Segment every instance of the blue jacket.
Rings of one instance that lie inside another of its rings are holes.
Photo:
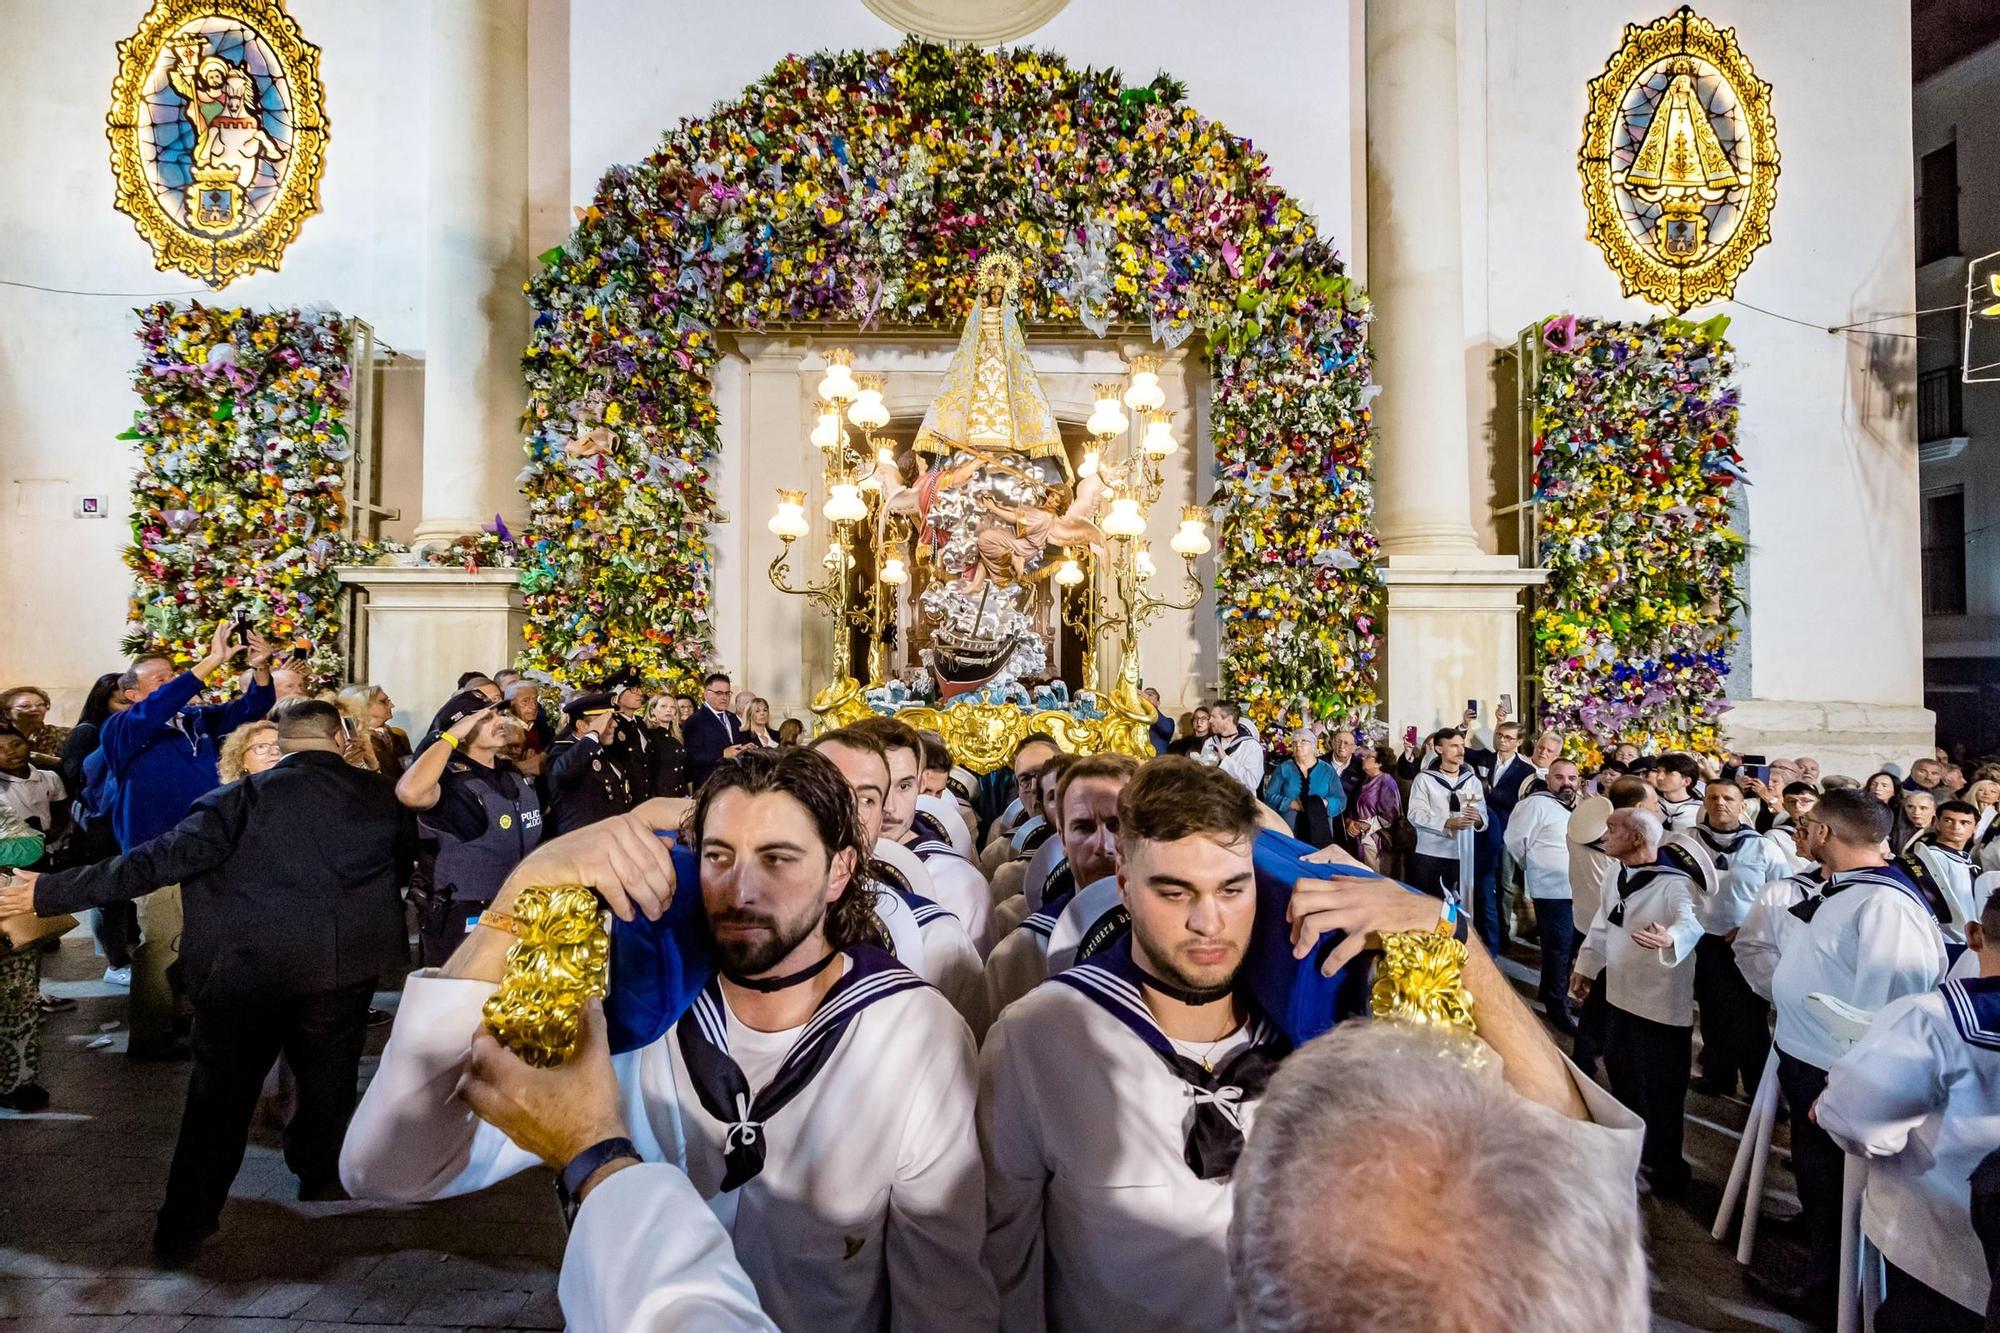
[[[1161,711],[1149,726],[1149,735],[1156,754],[1166,755],[1177,725],[1173,718]]]
[[[100,752],[115,790],[111,805],[112,828],[121,848],[134,849],[185,820],[194,802],[218,786],[219,743],[236,727],[265,716],[276,699],[271,684],[253,684],[239,699],[223,705],[188,706],[205,684],[191,672],[183,672],[141,701],[105,720],[100,732]]]
[[[1322,759],[1313,765],[1309,776],[1302,774],[1295,759],[1286,758],[1274,768],[1264,788],[1263,800],[1289,824],[1296,827],[1300,812],[1291,810],[1290,804],[1306,795],[1318,797],[1326,803],[1329,819],[1337,818],[1345,808],[1346,798],[1344,788],[1328,762]]]

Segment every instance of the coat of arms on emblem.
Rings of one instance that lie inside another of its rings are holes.
[[[1647,26],[1627,25],[1623,45],[1589,87],[1589,108],[1579,161],[1592,237],[1619,275],[1624,292],[1681,312],[1697,304],[1727,298],[1755,251],[1767,241],[1779,167],[1769,84],[1759,79],[1729,29],[1720,29],[1686,7]]]
[[[305,217],[319,210],[318,189],[327,130],[318,71],[318,48],[304,41],[281,0],[157,0],[133,37],[119,44],[120,66],[106,123],[117,184],[116,207],[128,214],[151,245],[159,269],[178,269],[216,288],[256,268],[276,269]]]

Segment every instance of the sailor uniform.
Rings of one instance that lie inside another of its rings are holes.
[[[652,1041],[612,1054],[625,1121],[642,1159],[678,1164],[733,1238],[735,1253],[773,1323],[786,1330],[889,1329],[912,1333],[993,1325],[993,1290],[980,1264],[983,1183],[974,1134],[975,1055],[966,1026],[940,995],[878,949],[865,945],[848,950],[844,973],[808,1022],[789,1032],[757,1033],[737,1021],[711,979],[692,1008]],[[470,1113],[451,1095],[484,1004],[497,985],[421,972],[410,976],[387,1049],[347,1134],[341,1177],[354,1196],[412,1201],[472,1193],[535,1164],[536,1159]]]
[[[967,932],[957,919],[918,889],[930,887],[919,863],[914,883],[895,862],[881,859],[881,848],[892,844],[878,843],[877,871],[883,876],[872,884],[876,892],[875,912],[889,949],[902,963],[938,989],[965,1020],[975,1038],[982,1038],[989,1020],[985,999],[983,966]],[[897,847],[896,851],[908,856],[907,850]]]
[[[1066,850],[1060,838],[1052,836],[1041,844],[1027,860],[1020,882],[1020,892],[1025,896],[1029,912],[1042,911],[1047,905],[1044,890],[1049,878],[1057,866],[1066,861]]]
[[[1601,839],[1569,843],[1571,904],[1572,921],[1577,935],[1570,962],[1573,971],[1577,952],[1622,866],[1602,850]],[[1589,994],[1575,1012],[1577,1026],[1572,1057],[1581,1068],[1593,1070],[1602,1054],[1606,1012],[1605,979],[1601,974],[1591,979]]]
[[[1821,873],[1816,867],[1764,885],[1730,945],[1743,980],[1764,1000],[1770,1001],[1772,979],[1779,957],[1791,936],[1806,924],[1790,910],[1804,901],[1818,897],[1824,882]]]
[[[1971,1226],[1970,1178],[1975,1167],[2000,1141],[2000,977],[1948,982],[1939,989],[1898,999],[1877,1013],[1867,1035],[1834,1065],[1819,1101],[1818,1123],[1843,1150],[1871,1159],[1862,1209],[1862,1230],[1893,1266],[1969,1311],[1985,1311],[1990,1289],[1984,1252]]]
[[[988,1014],[995,1019],[1004,1009],[1046,980],[1049,974],[1048,942],[1063,912],[1075,896],[1074,878],[1065,859],[1053,870],[1044,888],[1046,906],[1040,911],[1028,914],[994,949],[987,959],[985,977]]]
[[[1566,837],[1571,808],[1545,790],[1529,794],[1512,807],[1503,837],[1503,849],[1520,866],[1524,890],[1534,900],[1541,959],[1538,994],[1545,1011],[1558,1029],[1571,1028],[1567,986],[1577,946],[1570,881],[1571,848]]]
[[[1286,1044],[1248,1000],[1246,1022],[1214,1046],[1172,1041],[1160,1032],[1141,996],[1128,944],[1122,941],[1094,961],[1062,974],[1013,1005],[995,1026],[982,1057],[978,1131],[987,1166],[988,1228],[986,1261],[999,1289],[1004,1330],[1148,1329],[1153,1333],[1206,1333],[1235,1326],[1225,1246],[1231,1211],[1230,1173],[1272,1069]]]
[[[1703,811],[1703,802],[1699,796],[1691,793],[1687,798],[1671,800],[1662,796],[1658,797],[1659,811],[1667,832],[1676,833],[1692,828],[1701,818]]]
[[[603,1178],[582,1203],[564,1250],[558,1285],[559,1303],[571,1333],[636,1333],[640,1330],[672,1330],[676,1333],[775,1333],[776,1328],[760,1307],[754,1285],[736,1258],[729,1235],[679,1168],[663,1163],[639,1163]]]
[[[1050,932],[1047,951],[1049,976],[1053,977],[1080,963],[1090,961],[1118,940],[1129,928],[1129,912],[1124,904],[1115,874],[1095,881],[1079,890],[1063,909]]]
[[[970,862],[975,861],[977,850],[971,829],[957,800],[947,792],[939,794],[924,793],[917,798],[917,810],[920,817],[927,816],[935,821],[951,843],[952,849]]]
[[[1469,901],[1476,872],[1476,841],[1488,821],[1481,782],[1475,771],[1463,766],[1457,774],[1447,775],[1439,768],[1426,768],[1411,781],[1407,817],[1416,832],[1413,881],[1416,888],[1455,902]],[[1449,833],[1444,826],[1448,818],[1461,813],[1472,814],[1474,824]]]
[[[1727,935],[1740,927],[1763,885],[1786,874],[1788,864],[1775,844],[1746,825],[1722,833],[1701,822],[1669,839],[1671,844],[1685,849],[1700,867],[1696,911],[1705,932],[1696,950],[1695,997],[1700,1013],[1702,1037],[1700,1064],[1703,1077],[1729,1095],[1740,1082],[1745,1090],[1754,1093],[1768,1056],[1769,1034],[1768,1002],[1742,977]]]
[[[1786,939],[1772,978],[1780,1084],[1790,1110],[1793,1165],[1808,1235],[1807,1283],[1824,1289],[1837,1273],[1843,1166],[1841,1151],[1807,1113],[1826,1085],[1827,1073],[1845,1051],[1846,1043],[1827,1030],[1806,1003],[1807,996],[1820,992],[1872,1013],[1897,999],[1930,991],[1942,981],[1948,961],[1940,923],[1949,910],[1931,901],[1905,869],[1894,864],[1831,875],[1819,896],[1796,905],[1791,913],[1806,926]]]
[[[1916,844],[1912,851],[1928,869],[1949,903],[1952,916],[1951,925],[1962,939],[1965,923],[1978,917],[1980,905],[1976,900],[1974,884],[1980,873],[1978,866],[1965,854],[1932,841]]]
[[[1234,737],[1226,738],[1212,733],[1204,743],[1198,757],[1200,762],[1218,768],[1244,786],[1254,798],[1261,792],[1264,780],[1265,758],[1261,742],[1249,727],[1239,723],[1239,730]]]
[[[970,863],[957,856],[943,838],[920,836],[908,845],[884,839],[877,846],[877,857],[895,864],[918,892],[951,913],[964,929],[982,959],[988,947],[992,904],[986,881]]]
[[[1682,1154],[1685,1097],[1689,1080],[1693,1013],[1693,952],[1703,933],[1694,906],[1695,884],[1682,857],[1665,847],[1657,864],[1622,867],[1595,917],[1575,968],[1583,976],[1605,975],[1607,1008],[1604,1059],[1612,1093],[1646,1122],[1643,1159],[1656,1189],[1669,1194],[1683,1187],[1690,1173]],[[1673,938],[1670,946],[1654,950],[1633,942],[1632,933],[1645,926],[1663,926]]]

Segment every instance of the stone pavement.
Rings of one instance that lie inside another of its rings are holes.
[[[217,1235],[191,1270],[164,1273],[151,1262],[150,1231],[180,1115],[187,1066],[134,1063],[123,1056],[123,1030],[99,1031],[123,1018],[123,995],[102,985],[87,933],[79,930],[44,967],[46,990],[79,999],[76,1010],[50,1017],[42,1078],[55,1097],[49,1111],[32,1117],[0,1114],[0,1320],[18,1329],[261,1333],[486,1327],[560,1328],[562,1321],[554,1290],[563,1237],[548,1173],[538,1170],[475,1196],[427,1205],[295,1202],[296,1182],[283,1165],[274,1126],[259,1122]],[[1804,1330],[1804,1325],[1771,1311],[1745,1292],[1731,1252],[1708,1238],[1707,1229],[1746,1109],[1741,1102],[1693,1099],[1688,1147],[1699,1181],[1689,1207],[1647,1200],[1657,1330]],[[1759,1262],[1784,1272],[1798,1261],[1797,1245],[1767,1232],[1760,1242]],[[366,1074],[387,1033],[372,1032]],[[1789,1188],[1788,1171],[1772,1168],[1773,1189]]]

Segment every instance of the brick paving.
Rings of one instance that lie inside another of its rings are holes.
[[[43,969],[46,990],[78,999],[77,1009],[49,1018],[42,1080],[55,1097],[48,1112],[0,1117],[0,1321],[24,1331],[101,1330],[105,1333],[353,1333],[367,1329],[561,1328],[554,1288],[563,1239],[547,1172],[536,1170],[476,1196],[426,1205],[296,1202],[296,1182],[283,1165],[275,1127],[260,1119],[217,1234],[188,1271],[164,1272],[151,1260],[150,1234],[181,1112],[187,1066],[130,1062],[123,1054],[123,1033],[124,997],[101,984],[87,932],[70,935]],[[1708,1125],[1738,1130],[1747,1110],[1741,1102],[1692,1098],[1688,1150],[1696,1164],[1697,1186],[1689,1205],[1644,1202],[1654,1266],[1655,1330],[1766,1330],[1799,1333],[1807,1327],[1764,1306],[1745,1291],[1731,1252],[1706,1235],[1735,1141]],[[1782,1272],[1799,1262],[1796,1243],[1765,1232],[1758,1261]],[[373,1031],[363,1075],[370,1073],[388,1029]],[[1775,1191],[1789,1187],[1789,1172],[1775,1165],[1769,1175]]]

